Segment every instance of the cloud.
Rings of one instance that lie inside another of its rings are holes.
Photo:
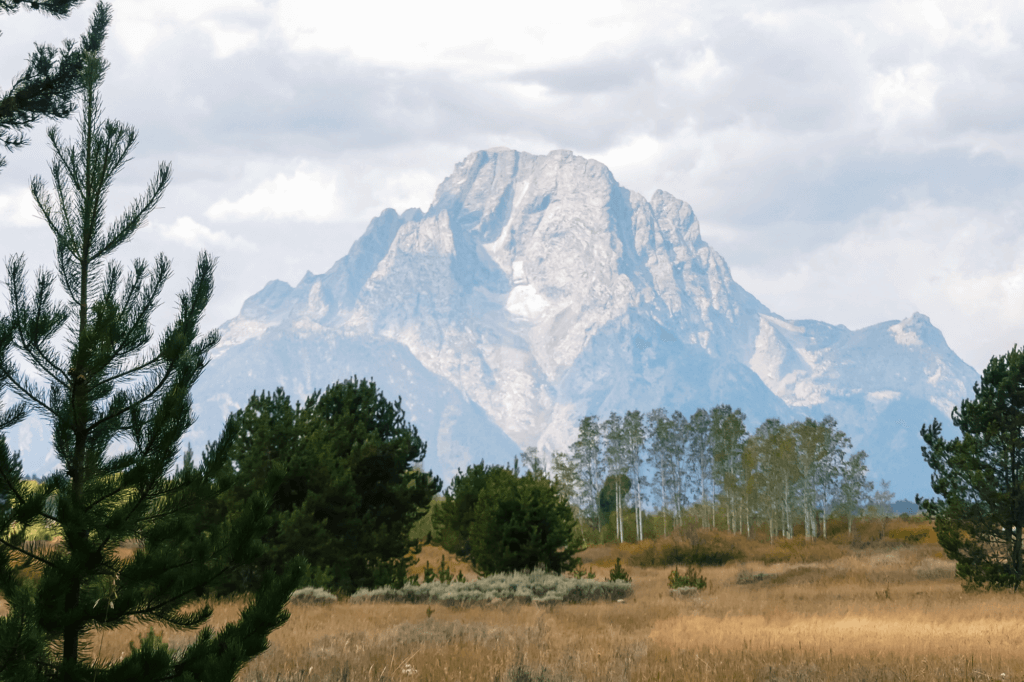
[[[225,231],[215,231],[199,223],[186,215],[175,220],[172,224],[160,227],[160,234],[166,239],[193,248],[205,248],[216,247],[220,249],[243,250],[252,250],[257,247],[243,237],[232,235]]]
[[[1024,309],[1024,233],[1016,227],[1024,216],[1024,204],[998,211],[982,211],[919,202],[898,210],[882,211],[860,220],[856,229],[844,231],[838,238],[803,252],[799,258],[786,257],[791,249],[772,250],[770,237],[751,242],[750,250],[769,244],[768,253],[740,255],[744,234],[704,234],[729,259],[734,278],[774,311],[791,318],[817,319],[859,328],[919,312],[929,315],[954,351],[980,371],[994,354],[1003,353],[1020,340],[1019,310]]]
[[[784,315],[861,325],[923,309],[974,365],[1024,333],[1024,322],[1012,313],[1020,268],[1003,260],[1007,251],[1024,247],[1008,236],[1020,232],[1019,197],[1024,196],[1024,8],[1012,1],[738,0],[560,3],[533,0],[497,6],[463,0],[424,4],[393,0],[352,6],[318,0],[139,0],[115,8],[108,54],[112,66],[103,92],[108,115],[138,127],[141,145],[118,181],[137,196],[159,159],[172,160],[175,176],[160,214],[180,244],[223,245],[221,300],[239,302],[272,278],[294,279],[330,266],[383,208],[427,207],[435,188],[461,158],[478,149],[505,146],[541,154],[562,147],[607,163],[621,184],[649,196],[662,188],[692,203],[708,241],[725,255],[742,283]],[[0,42],[0,63],[21,63],[34,40],[55,42],[83,31],[89,14],[80,8],[67,22],[18,22],[34,13],[13,14]],[[0,178],[0,198],[23,190],[28,176],[46,169],[32,157],[44,139],[40,128],[31,148],[14,153]],[[969,288],[898,284],[888,273],[898,262],[906,280],[930,282],[940,264]],[[954,248],[936,245],[971,227],[978,234]],[[37,262],[51,255],[52,243],[40,238]],[[952,329],[980,329],[970,339]],[[971,296],[985,316],[970,311]]]
[[[262,182],[253,190],[236,200],[220,199],[206,211],[206,216],[213,220],[238,220],[242,219],[291,218],[309,221],[322,221],[337,217],[338,212],[337,193],[337,184],[332,174],[324,171],[297,170],[290,177],[280,172],[273,178]]]
[[[3,218],[2,227],[28,228],[45,226],[45,224],[38,215],[36,204],[27,187],[19,189],[13,187],[4,192],[0,193],[0,214]]]

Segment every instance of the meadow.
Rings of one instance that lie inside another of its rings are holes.
[[[744,555],[722,565],[701,568],[709,586],[694,596],[671,596],[666,579],[671,568],[636,566],[663,552],[669,541],[589,547],[581,556],[602,581],[618,556],[633,578],[634,594],[623,601],[541,606],[505,603],[461,608],[419,604],[352,603],[344,598],[329,605],[294,604],[289,622],[271,636],[271,648],[242,671],[242,682],[374,680],[527,682],[531,681],[764,680],[1024,680],[1024,625],[1022,596],[1008,592],[964,592],[926,525],[893,521],[884,538],[858,543],[835,540],[756,542],[712,532],[692,533],[689,539],[730,547]],[[117,658],[140,631],[108,633],[94,639],[94,656]],[[236,616],[240,602],[218,603],[213,624],[218,625]],[[427,545],[414,571],[422,572],[427,560],[436,568],[444,551]],[[188,633],[166,632],[166,640],[177,647],[192,639]],[[475,578],[468,565],[455,562],[453,568]]]

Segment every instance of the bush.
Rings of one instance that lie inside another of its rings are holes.
[[[596,575],[592,569],[583,569],[582,567],[578,567],[571,572],[572,577],[576,579],[587,579],[592,580],[596,579]]]
[[[545,476],[531,472],[522,477],[503,467],[486,467],[482,464],[469,469],[465,476],[457,476],[437,512],[444,547],[458,554],[468,547],[469,558],[475,571],[482,575],[530,570],[540,568],[557,573],[569,572],[581,562],[573,556],[583,548],[582,540],[576,532],[576,521],[571,507],[554,483]]]
[[[630,583],[632,582],[631,578],[625,569],[621,565],[621,559],[617,557],[615,565],[612,568],[607,582],[621,582]]]
[[[640,567],[660,567],[676,565],[719,566],[733,560],[740,559],[743,555],[733,538],[724,537],[713,531],[698,531],[694,530],[685,535],[650,543],[646,543],[629,557],[629,564]]]
[[[687,586],[675,588],[670,590],[670,596],[680,598],[697,597],[700,593],[700,588]]]
[[[317,587],[306,587],[295,590],[291,594],[288,601],[292,603],[319,604],[327,604],[337,602],[337,597],[324,589]]]
[[[737,584],[743,585],[756,583],[771,577],[771,574],[761,572],[757,573],[754,573],[748,569],[742,569],[737,576]]]
[[[450,568],[446,563],[444,555],[442,555],[439,567],[436,572],[430,565],[428,560],[424,566],[423,579],[424,584],[429,584],[436,580],[443,584],[450,584],[454,581],[459,582],[467,582],[460,569],[457,576],[452,574]],[[413,576],[414,584],[418,584],[418,580]]]
[[[443,584],[436,582],[420,585],[407,585],[400,589],[384,588],[372,590],[360,589],[351,598],[351,603],[386,602],[411,603],[438,603],[452,607],[460,607],[508,602],[542,605],[624,599],[633,593],[633,586],[624,582],[602,582],[577,579],[543,571],[496,574],[466,583]]]
[[[680,575],[677,567],[669,574],[668,579],[669,590],[673,590],[679,588],[694,588],[700,590],[706,589],[707,581],[699,572],[696,566],[691,565],[687,569],[686,574]]]

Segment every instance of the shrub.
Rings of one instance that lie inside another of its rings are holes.
[[[578,579],[587,579],[592,580],[596,579],[596,575],[592,569],[585,569],[581,567],[577,567],[577,568],[573,570],[571,574],[573,578]]]
[[[632,595],[633,586],[624,582],[602,582],[583,580],[542,571],[524,573],[496,574],[466,583],[453,582],[447,585],[436,582],[420,585],[406,585],[402,589],[386,588],[372,590],[360,589],[351,598],[351,603],[384,602],[413,603],[437,602],[450,607],[460,607],[507,602],[544,605],[622,599]]]
[[[621,582],[630,583],[632,582],[631,578],[625,569],[621,565],[621,559],[617,557],[615,565],[611,569],[609,577],[606,582]]]
[[[737,576],[737,584],[743,585],[746,584],[750,584],[764,580],[772,576],[771,575],[763,572],[758,573],[754,573],[748,569],[742,569]]]
[[[289,598],[289,603],[323,604],[327,604],[337,602],[337,597],[321,587],[303,587],[292,592]]]
[[[439,567],[436,571],[431,567],[429,561],[426,562],[423,574],[423,580],[424,584],[432,583],[436,580],[443,584],[450,584],[454,581],[461,582],[467,582],[460,569],[458,576],[454,576],[446,562],[444,555],[442,555]],[[414,584],[419,583],[415,576],[412,578],[416,581]]]
[[[743,556],[734,539],[721,536],[713,531],[698,531],[694,530],[684,535],[656,542],[646,543],[629,557],[629,564],[641,567],[656,567],[678,565],[719,566]]]
[[[700,593],[700,588],[689,586],[675,588],[670,590],[670,596],[680,598],[697,597]]]
[[[686,574],[680,575],[677,567],[669,574],[668,579],[669,590],[673,590],[679,588],[695,588],[699,590],[705,589],[707,585],[707,581],[699,572],[696,566],[691,565],[687,569]]]

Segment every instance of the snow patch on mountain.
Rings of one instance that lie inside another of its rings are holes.
[[[857,330],[810,320],[787,320],[775,314],[734,281],[726,261],[703,240],[692,207],[660,189],[649,200],[618,185],[607,166],[560,149],[542,156],[499,148],[471,154],[440,185],[428,210],[382,211],[344,257],[322,275],[307,274],[295,287],[275,280],[246,302],[239,315],[222,326],[223,339],[195,394],[201,418],[193,437],[212,439],[227,411],[243,404],[252,392],[283,386],[296,398],[355,374],[373,377],[404,405],[430,446],[427,465],[447,478],[470,461],[500,461],[518,448],[564,449],[575,439],[575,424],[583,415],[659,407],[685,411],[726,402],[747,412],[751,428],[766,417],[793,418],[833,413],[858,444],[874,447],[872,468],[888,478],[901,476],[922,493],[919,446],[905,430],[936,417],[948,421],[948,408],[963,398],[978,375],[951,351],[925,315]]]

